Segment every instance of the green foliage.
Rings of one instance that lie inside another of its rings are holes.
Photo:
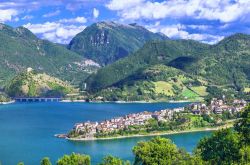
[[[217,165],[226,164],[224,165],[235,163],[239,161],[240,157],[239,150],[240,146],[239,144],[240,140],[239,136],[236,133],[229,129],[223,129],[212,133],[214,134],[210,137],[203,138],[199,143],[197,147],[197,152],[200,152],[201,157],[206,161],[208,161],[212,164],[219,164]]]
[[[178,149],[171,141],[171,140],[163,138],[157,137],[147,142],[140,142],[133,148],[133,152],[135,156],[135,165],[164,165],[179,164],[185,159],[188,154],[188,153]]]
[[[240,116],[241,118],[235,125],[235,130],[239,133],[242,138],[241,142],[245,145],[250,145],[250,103],[241,114]]]
[[[93,60],[97,62],[102,65],[106,65],[111,63],[119,59],[124,57],[142,47],[145,42],[151,40],[163,40],[168,38],[162,35],[153,33],[142,27],[135,24],[131,25],[124,25],[113,22],[98,22],[88,27],[82,32],[76,35],[72,40],[68,46],[69,49],[85,57]]]
[[[203,160],[207,161],[210,164],[218,165],[225,164],[225,165],[230,164],[237,164],[242,165],[249,164],[250,162],[250,155],[249,130],[250,126],[249,125],[249,118],[250,120],[249,111],[250,109],[249,104],[242,113],[240,117],[242,118],[235,123],[234,128],[234,130],[230,129],[224,129],[214,132],[211,137],[206,137],[201,140],[198,145],[196,151],[196,155],[200,156]]]
[[[115,157],[111,155],[104,157],[102,163],[98,164],[101,165],[129,165],[131,164],[127,161],[124,162],[124,161],[117,157]]]
[[[16,165],[24,165],[24,163],[22,162],[20,162]]]
[[[42,159],[40,165],[52,165],[49,158],[47,157],[46,157]]]
[[[10,99],[6,94],[2,93],[0,93],[0,103],[3,102],[9,102],[10,100]]]
[[[241,159],[240,160],[241,164],[249,164],[250,162],[250,145],[246,145],[248,146],[244,146],[240,149],[240,153]]]
[[[57,161],[57,165],[90,165],[90,156],[77,154],[73,153],[70,155],[65,155]]]

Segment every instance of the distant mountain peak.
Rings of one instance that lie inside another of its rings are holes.
[[[229,36],[224,39],[224,40],[228,40],[228,39],[232,40],[237,39],[235,40],[240,39],[250,39],[250,35],[241,33],[236,33],[234,34]]]
[[[68,46],[68,48],[83,56],[93,60],[101,65],[106,65],[126,56],[142,47],[146,42],[153,40],[164,40],[168,38],[162,35],[151,32],[142,26],[135,24],[122,24],[117,22],[111,21],[101,21],[103,22],[98,22],[91,25],[86,28],[78,34],[73,38]]]
[[[101,28],[113,27],[117,27],[118,25],[118,24],[112,21],[103,21],[95,23],[92,25],[96,25],[98,28],[103,29]]]
[[[16,28],[15,31],[22,36],[29,37],[33,39],[37,39],[37,36],[34,34],[28,29],[22,26],[20,26]]]
[[[161,32],[157,32],[156,34],[158,34],[164,37],[169,38],[168,36]]]
[[[0,30],[4,29],[5,28],[11,29],[13,28],[5,24],[1,23],[0,24]]]
[[[236,48],[236,45],[240,46],[241,48],[243,45],[247,47],[250,45],[248,44],[250,41],[250,35],[248,34],[238,33],[236,33],[232,35],[226,37],[217,44],[217,46],[223,46],[225,47],[226,45],[227,49],[232,49],[232,50]],[[246,41],[247,42],[242,42],[242,41]],[[233,44],[234,46],[231,45]]]

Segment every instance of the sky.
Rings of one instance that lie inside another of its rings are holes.
[[[29,29],[39,37],[45,39],[58,43],[67,44],[75,35],[83,30],[88,26],[99,21],[113,21],[125,24],[134,23],[140,24],[153,32],[159,32],[163,33],[169,37],[175,39],[191,39],[211,44],[215,44],[225,37],[235,33],[243,33],[250,34],[250,0],[0,0],[0,22],[14,27],[23,26]]]

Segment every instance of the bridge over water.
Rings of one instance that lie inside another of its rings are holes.
[[[58,102],[62,100],[62,98],[44,98],[46,97],[42,98],[44,97],[39,98],[27,97],[20,97],[16,98],[12,98],[17,102]]]

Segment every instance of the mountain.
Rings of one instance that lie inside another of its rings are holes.
[[[89,59],[93,60],[101,65],[106,65],[125,57],[129,54],[137,50],[142,47],[144,43],[150,40],[164,40],[169,39],[164,34],[156,33],[151,32],[145,28],[136,24],[125,25],[113,22],[99,22],[91,25],[92,26],[87,27],[80,33],[76,35],[68,45],[68,49],[73,51]]]
[[[5,87],[5,91],[9,96],[14,97],[38,97],[42,96],[49,97],[61,97],[66,95],[67,94],[77,92],[77,90],[67,83],[57,78],[53,77],[50,76],[44,73],[38,73],[34,71],[30,68],[28,68],[27,71],[20,73],[13,78]]]
[[[0,76],[0,86],[2,86],[16,74],[25,70],[29,67],[31,67],[38,71],[47,73],[47,74],[61,78],[61,79],[70,81],[74,83],[77,83],[88,75],[93,72],[98,68],[98,64],[97,64],[90,60],[88,60],[77,54],[57,44],[52,43],[48,41],[39,39],[31,32],[27,29],[23,27],[13,28],[9,26],[4,24],[0,24]]]
[[[206,88],[205,92],[210,92],[214,91],[214,88],[219,88],[223,91],[234,91],[239,92],[248,91],[250,87],[250,35],[242,34],[236,34],[226,38],[215,45],[210,45],[190,40],[178,40],[156,41],[146,43],[140,50],[129,56],[101,69],[95,74],[91,75],[86,81],[88,90],[93,93],[102,94],[102,92],[112,89],[114,93],[114,88],[120,90],[124,93],[127,92],[126,84],[130,84],[130,86],[136,86],[135,84],[142,81],[151,82],[163,81],[169,83],[169,80],[165,79],[160,79],[155,81],[152,77],[144,76],[142,73],[150,68],[154,66],[163,65],[182,72],[187,76],[194,80],[196,85],[192,83],[184,83],[187,88],[194,86],[198,88],[203,88],[203,94],[204,92],[204,87]],[[170,72],[165,67],[164,72]]]

